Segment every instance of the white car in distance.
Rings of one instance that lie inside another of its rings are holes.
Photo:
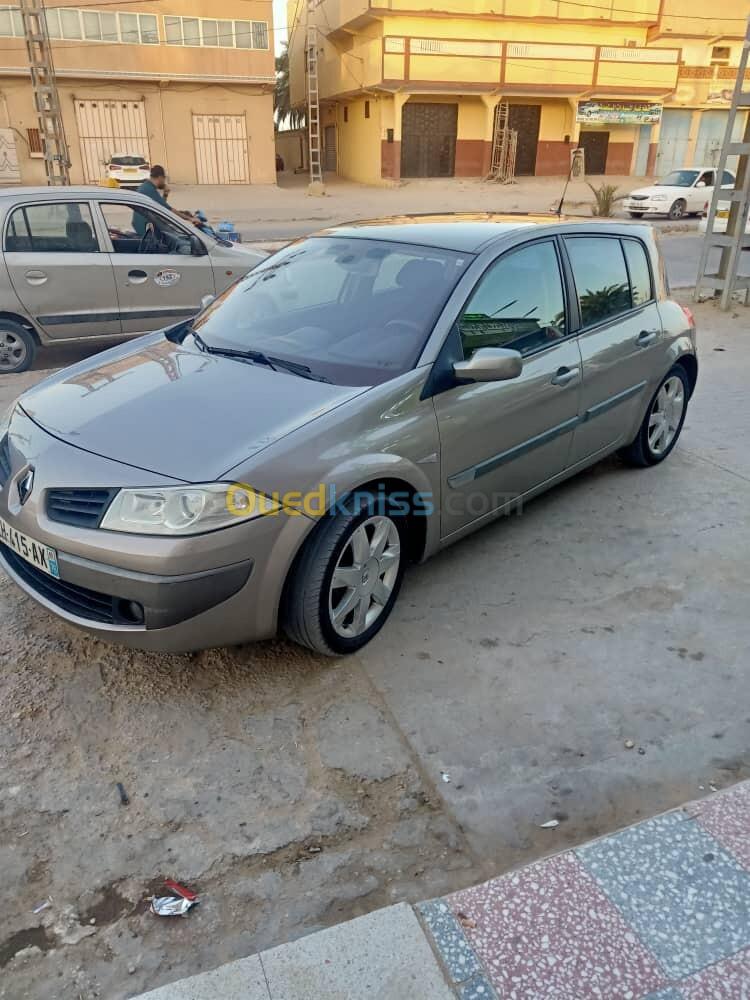
[[[127,188],[136,188],[142,183],[149,178],[150,164],[142,155],[134,153],[116,153],[111,156],[107,165],[107,177],[117,181],[120,187]]]
[[[664,216],[677,221],[687,215],[699,215],[703,213],[705,203],[711,199],[718,171],[713,167],[695,167],[675,170],[651,186],[636,189],[627,196],[624,202],[624,207],[631,217],[638,219],[648,216]],[[724,170],[721,187],[733,187],[735,179],[733,172]]]

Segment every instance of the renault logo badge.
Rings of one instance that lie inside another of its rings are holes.
[[[23,477],[19,481],[17,486],[18,494],[21,505],[24,505],[30,496],[33,489],[34,479],[34,469],[30,467]]]

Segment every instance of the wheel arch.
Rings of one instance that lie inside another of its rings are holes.
[[[29,319],[19,314],[5,310],[0,310],[0,324],[5,320],[13,322],[21,326],[29,332],[38,346],[42,346],[43,342],[37,329]]]

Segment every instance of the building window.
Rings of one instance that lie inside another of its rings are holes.
[[[730,59],[731,51],[729,46],[713,46],[711,56],[711,65],[727,65]]]
[[[30,157],[35,158],[43,158],[44,154],[44,150],[39,128],[28,128],[26,131],[27,135],[27,139]]]
[[[158,20],[155,14],[107,12],[85,9],[48,7],[46,11],[47,29],[51,39],[70,40],[81,40],[96,42],[155,45],[159,45]],[[1,35],[2,17],[0,11],[0,33]]]
[[[164,15],[164,33],[167,44],[174,45],[250,49],[269,49],[267,22],[220,20],[216,19],[185,17],[173,15]]]
[[[348,123],[349,117],[349,111],[348,106],[345,106],[343,110],[343,117],[344,123]]]
[[[366,119],[370,119],[370,101],[366,99],[364,107],[364,115]]]
[[[0,36],[7,37],[24,37],[23,24],[20,11],[17,7],[11,7],[8,6],[0,8]]]

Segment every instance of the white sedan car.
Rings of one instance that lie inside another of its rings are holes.
[[[717,234],[722,234],[726,233],[731,203],[730,201],[718,201],[716,216],[714,223],[713,232]],[[699,224],[699,231],[703,233],[707,232],[707,217],[710,204],[708,201],[704,207],[704,215]],[[748,218],[745,229],[746,233],[750,234],[750,218]]]
[[[694,168],[675,170],[653,185],[635,190],[626,197],[623,208],[634,218],[662,215],[674,220],[680,219],[687,215],[699,215],[703,212],[706,201],[710,201],[716,181],[717,170],[713,167],[694,167]],[[721,183],[722,187],[734,185],[734,174],[729,171],[724,171]]]
[[[149,178],[150,164],[143,156],[133,153],[116,153],[111,156],[107,166],[107,177],[117,181],[120,187],[127,188],[136,188],[142,183]]]

